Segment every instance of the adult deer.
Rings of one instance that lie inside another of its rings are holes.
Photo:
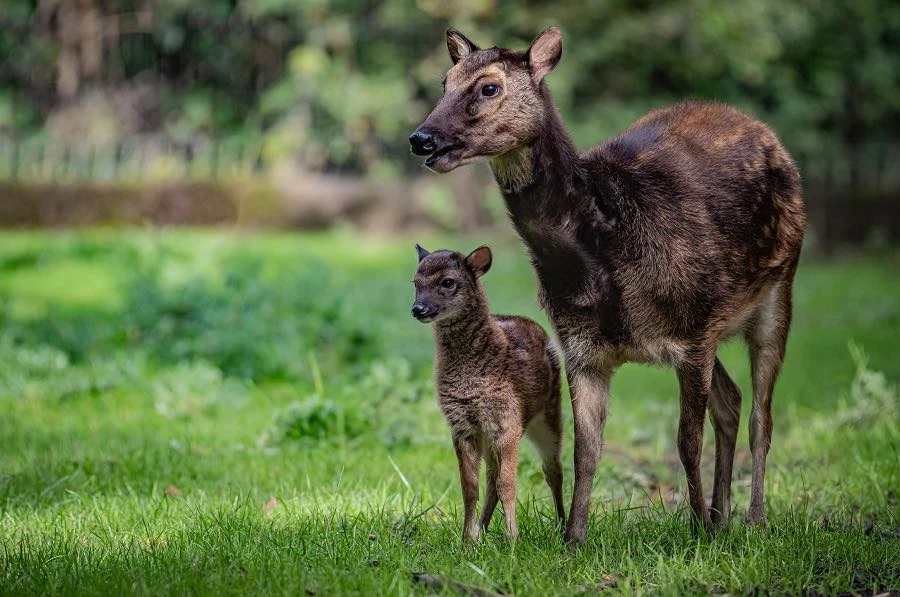
[[[479,158],[488,158],[513,223],[527,247],[540,286],[540,299],[558,335],[564,354],[575,422],[575,485],[565,539],[576,544],[585,540],[592,483],[601,448],[612,374],[624,362],[666,363],[675,367],[680,385],[679,454],[685,470],[694,520],[707,528],[728,523],[733,459],[740,412],[740,392],[716,356],[717,347],[725,338],[741,332],[749,347],[753,386],[750,437],[753,464],[749,522],[764,523],[764,475],[771,434],[771,402],[773,387],[782,364],[791,316],[792,286],[806,220],[797,168],[775,134],[765,125],[728,106],[710,102],[689,101],[649,113],[616,138],[579,155],[565,130],[543,80],[562,58],[562,39],[558,28],[548,28],[524,52],[494,48],[482,50],[457,31],[447,30],[447,44],[454,66],[448,71],[440,103],[409,139],[413,150],[433,170],[443,173]],[[715,430],[716,458],[711,512],[704,501],[700,470],[704,417],[707,407]]]

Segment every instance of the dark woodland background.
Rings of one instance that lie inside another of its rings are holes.
[[[268,225],[315,228],[345,221],[362,228],[386,231],[423,226],[469,231],[504,221],[502,207],[486,167],[464,169],[446,177],[430,176],[408,152],[406,137],[439,97],[441,76],[449,65],[442,31],[451,24],[482,45],[524,47],[545,27],[558,24],[564,31],[564,60],[548,81],[577,145],[583,149],[617,133],[647,110],[688,97],[712,98],[734,104],[771,124],[801,165],[812,219],[811,245],[827,250],[847,244],[879,246],[900,240],[900,4],[885,1],[759,0],[748,2],[621,0],[567,0],[553,3],[483,0],[0,0],[0,225],[33,227],[131,223]]]

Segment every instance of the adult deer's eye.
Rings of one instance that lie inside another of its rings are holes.
[[[487,84],[482,87],[481,91],[482,95],[488,97],[492,97],[496,95],[499,91],[499,86],[492,84]]]
[[[442,279],[441,285],[442,287],[447,288],[449,289],[454,287],[456,282],[452,279],[448,278],[443,280]]]

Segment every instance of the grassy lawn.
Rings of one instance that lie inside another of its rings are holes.
[[[503,538],[501,514],[479,545],[461,546],[461,502],[453,451],[430,384],[431,330],[409,317],[415,256],[412,240],[363,239],[348,233],[304,235],[215,232],[94,231],[87,233],[3,233],[0,241],[0,593],[159,594],[401,594],[442,591],[411,581],[415,571],[439,575],[447,592],[458,590],[449,581],[515,595],[591,593],[609,587],[625,593],[875,593],[900,586],[900,422],[896,386],[900,373],[900,253],[801,263],[796,286],[795,323],[773,407],[775,428],[767,478],[769,530],[747,529],[741,521],[749,500],[749,364],[739,342],[724,346],[719,355],[745,394],[734,483],[735,509],[731,529],[710,539],[692,537],[686,518],[685,482],[674,444],[678,408],[675,376],[670,370],[627,366],[615,377],[605,453],[596,478],[589,541],[579,550],[566,549],[554,528],[550,498],[533,451],[525,448],[518,472],[520,541],[510,546]],[[495,311],[543,317],[536,308],[533,276],[516,241],[495,243],[494,267],[484,280]],[[482,239],[423,238],[423,246],[473,249]],[[707,424],[706,488],[711,491],[712,433]],[[567,424],[566,491],[571,490],[571,424]]]

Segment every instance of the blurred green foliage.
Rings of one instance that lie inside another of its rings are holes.
[[[705,0],[565,0],[549,3],[496,0],[241,0],[87,0],[66,11],[59,0],[4,0],[0,18],[0,133],[24,134],[48,127],[48,118],[73,100],[101,105],[91,129],[102,129],[101,120],[117,118],[106,137],[159,131],[174,143],[189,143],[205,137],[233,139],[258,147],[260,168],[296,158],[309,168],[394,178],[417,166],[405,158],[407,135],[439,97],[441,76],[448,66],[443,29],[452,24],[479,44],[524,48],[541,29],[556,24],[564,30],[565,59],[548,81],[578,143],[583,148],[615,133],[651,107],[686,97],[708,97],[733,103],[769,121],[801,161],[832,163],[867,143],[897,143],[900,126],[900,4],[886,0],[760,0],[728,2]],[[138,84],[151,88],[153,100],[138,106],[132,120],[117,115],[117,95]],[[86,46],[90,31],[91,15],[98,16],[103,43]],[[99,53],[99,67],[77,63],[88,47]],[[74,96],[61,98],[64,87]]]

